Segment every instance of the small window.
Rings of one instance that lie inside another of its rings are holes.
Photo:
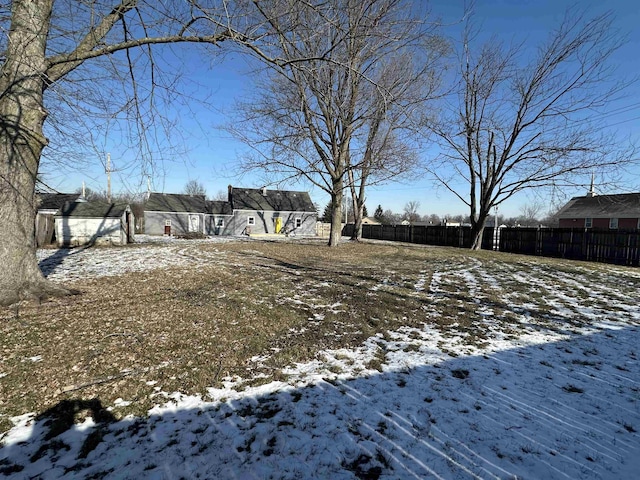
[[[586,218],[585,221],[585,228],[592,228],[592,218]]]
[[[618,218],[611,218],[609,222],[609,228],[612,229],[618,229]]]
[[[222,218],[217,218],[215,223],[216,227],[224,227],[224,219]]]
[[[299,218],[295,218],[295,228],[300,228],[302,225],[302,219],[298,217]]]
[[[255,224],[255,217],[253,216],[249,216],[247,221],[247,225],[252,226],[256,225]]]
[[[165,220],[165,226],[167,227],[171,227],[171,220],[169,219],[167,220]]]

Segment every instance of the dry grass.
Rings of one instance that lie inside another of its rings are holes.
[[[241,243],[193,245],[192,254],[215,259],[195,268],[172,268],[65,284],[81,292],[76,296],[54,299],[41,305],[22,303],[17,316],[13,309],[0,310],[0,372],[7,374],[0,379],[0,432],[10,427],[7,417],[33,411],[42,412],[64,400],[99,400],[105,407],[120,398],[133,402],[129,406],[113,410],[116,419],[130,413],[143,414],[155,403],[164,402],[158,391],[206,394],[207,387],[218,386],[224,377],[237,376],[251,380],[247,384],[285,378],[281,370],[293,363],[313,359],[321,349],[356,346],[371,335],[429,323],[462,336],[468,344],[481,344],[491,332],[480,320],[478,298],[508,330],[514,322],[513,300],[504,299],[504,291],[538,305],[540,322],[552,323],[547,302],[551,286],[545,285],[543,276],[558,272],[569,277],[586,273],[606,279],[610,271],[599,266],[459,250],[376,244],[345,244],[334,250],[319,243]],[[475,287],[460,280],[456,272],[473,269],[480,265],[496,264],[495,277]],[[537,268],[541,286],[517,280],[509,272],[530,272]],[[435,271],[441,275],[438,294],[426,294]],[[623,289],[638,291],[638,277],[629,276]],[[372,361],[371,368],[382,369],[384,351]],[[214,248],[218,255],[206,255]]]

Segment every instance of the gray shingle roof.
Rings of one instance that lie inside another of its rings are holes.
[[[207,213],[207,203],[204,195],[167,194],[159,193],[151,193],[145,205],[144,210],[149,211],[176,212],[201,213]]]
[[[38,206],[38,210],[57,210],[61,207],[67,202],[74,202],[81,195],[78,193],[45,193],[39,194],[37,196],[39,202]]]
[[[630,193],[628,194],[603,195],[576,197],[572,198],[558,213],[558,218],[633,218],[640,217],[640,193]]]
[[[208,206],[207,212],[216,215],[232,215],[233,213],[231,205],[228,201],[211,201],[207,202]]]
[[[68,202],[63,205],[60,211],[56,216],[61,217],[94,218],[118,218],[122,216],[126,210],[128,206],[127,204],[117,204],[98,201],[84,202],[77,202]]]
[[[307,192],[276,190],[267,190],[263,196],[263,189],[232,188],[231,197],[231,202],[234,210],[280,211],[315,212],[316,209]]]

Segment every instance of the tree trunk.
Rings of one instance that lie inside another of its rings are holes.
[[[484,212],[481,208],[481,210],[476,221],[472,221],[471,236],[472,240],[471,247],[472,250],[480,250],[482,247],[482,243],[484,230],[488,216],[488,212]]]
[[[364,204],[357,206],[354,210],[354,229],[352,235],[351,240],[356,241],[360,241],[362,238],[362,230],[363,210]]]
[[[63,289],[48,284],[40,271],[36,257],[35,228],[36,207],[35,202],[35,183],[42,151],[47,142],[42,132],[46,114],[43,104],[46,65],[45,58],[46,44],[52,4],[51,0],[29,1],[17,0],[13,2],[12,20],[5,62],[0,76],[0,116],[2,124],[0,135],[0,256],[3,264],[0,273],[0,305],[8,305],[25,298],[39,298],[56,293],[61,293]]]
[[[331,215],[331,223],[330,236],[328,246],[338,246],[342,233],[342,215],[343,187],[342,178],[333,182],[333,191],[331,197],[331,206],[332,210]]]

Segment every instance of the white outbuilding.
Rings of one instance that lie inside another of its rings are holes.
[[[104,244],[109,245],[124,245],[134,241],[134,218],[129,205],[125,204],[118,204],[95,201],[85,201],[81,199],[74,202],[65,203],[55,217],[56,240],[59,246],[72,246]]]

